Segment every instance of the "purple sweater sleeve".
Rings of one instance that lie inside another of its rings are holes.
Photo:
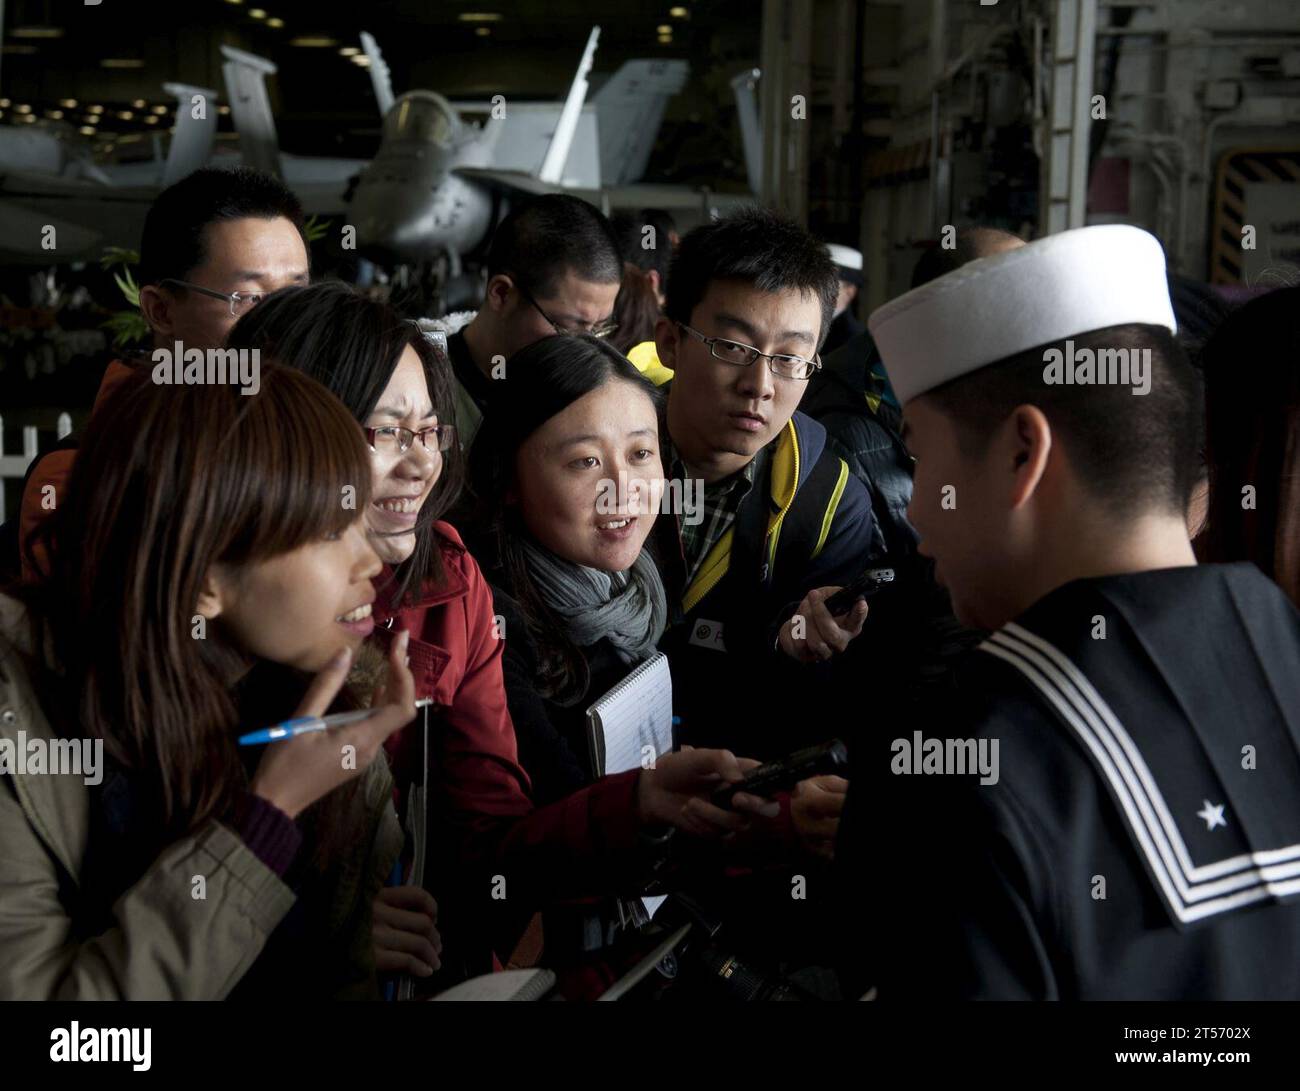
[[[292,862],[302,843],[302,833],[290,817],[272,804],[252,793],[246,793],[236,802],[229,823],[253,853],[269,868],[282,878]]]

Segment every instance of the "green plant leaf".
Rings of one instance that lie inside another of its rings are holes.
[[[139,289],[129,268],[125,268],[123,275],[114,274],[114,280],[129,305],[138,309],[140,303],[139,294]]]
[[[329,220],[321,221],[315,213],[305,221],[303,229],[304,235],[310,244],[321,240],[326,236],[333,221]]]
[[[146,341],[150,335],[150,329],[143,316],[137,311],[120,311],[115,313],[101,325],[113,335],[113,349],[122,349]]]
[[[141,259],[138,251],[127,248],[113,246],[105,248],[100,259],[101,267],[106,270],[120,264],[125,267],[132,265],[138,265]]]

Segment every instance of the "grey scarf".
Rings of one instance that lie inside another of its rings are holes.
[[[588,646],[606,638],[621,661],[631,665],[649,657],[654,651],[666,625],[666,596],[657,568],[647,552],[643,549],[629,571],[611,573],[569,562],[525,539],[523,546],[529,572],[545,604],[563,619],[570,638],[577,646]]]

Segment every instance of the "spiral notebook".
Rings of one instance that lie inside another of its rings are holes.
[[[658,653],[634,670],[587,710],[588,733],[593,769],[597,776],[650,767],[659,757],[672,752],[672,687],[668,660],[664,654]],[[666,899],[660,896],[633,900],[626,908],[635,909],[635,922],[640,923],[652,917]]]
[[[587,710],[588,734],[593,769],[597,776],[649,767],[656,759],[672,751],[672,692],[671,677],[666,656],[658,653],[634,670]]]

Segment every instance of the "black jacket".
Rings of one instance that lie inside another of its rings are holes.
[[[846,342],[864,332],[866,328],[854,315],[850,307],[833,319],[822,349],[823,355],[831,353],[843,346]]]
[[[607,640],[581,648],[590,672],[587,692],[573,704],[565,705],[542,695],[538,689],[538,650],[528,631],[521,606],[505,587],[507,582],[501,570],[485,572],[493,594],[494,610],[503,624],[504,649],[502,663],[507,702],[518,745],[519,760],[531,780],[533,798],[539,807],[564,797],[595,780],[588,743],[586,710],[630,672]]]
[[[681,719],[676,741],[702,747],[721,747],[761,760],[782,757],[801,746],[823,741],[835,734],[831,681],[835,668],[797,663],[775,647],[776,634],[810,589],[849,582],[883,551],[869,496],[827,445],[824,428],[798,411],[779,435],[764,449],[754,484],[743,500],[730,532],[714,545],[687,586],[677,516],[661,515],[655,530],[655,549],[669,599],[670,624],[659,646],[669,658],[672,673],[674,709]]]
[[[825,367],[812,379],[800,407],[826,427],[829,446],[844,459],[853,474],[867,487],[889,560],[897,573],[897,580],[871,600],[871,621],[846,655],[856,668],[843,673],[851,680],[842,698],[858,708],[863,704],[865,679],[891,678],[890,686],[870,685],[871,707],[884,719],[908,714],[915,701],[932,696],[933,687],[951,685],[951,665],[979,640],[979,634],[965,628],[953,617],[949,595],[934,582],[932,563],[917,552],[918,536],[906,517],[912,493],[912,460],[900,438],[901,414],[882,398],[883,386],[871,375],[879,356],[870,334],[864,331],[826,359]]]
[[[901,423],[898,414],[889,404],[880,400],[873,410],[867,395],[879,395],[870,373],[879,356],[869,333],[865,330],[827,357],[823,368],[809,381],[809,387],[800,404],[800,410],[821,423],[826,430],[830,447],[847,463],[851,472],[866,486],[890,556],[913,553],[918,539],[905,514],[912,494],[912,460],[898,435]]]

